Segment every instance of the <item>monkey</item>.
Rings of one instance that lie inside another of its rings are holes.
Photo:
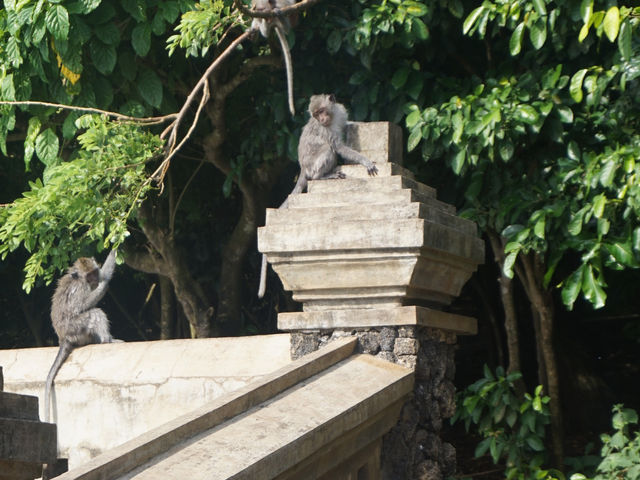
[[[289,109],[292,115],[295,116],[295,107],[293,99],[293,74],[291,56],[285,33],[290,29],[291,25],[288,18],[281,19],[276,17],[268,19],[255,17],[252,21],[251,28],[252,31],[259,31],[264,38],[268,38],[271,30],[275,30],[283,52],[287,78],[287,85]],[[295,0],[252,0],[253,10],[260,12],[268,12],[295,4]]]
[[[300,167],[300,174],[291,194],[302,193],[306,188],[309,180],[340,178],[346,178],[342,172],[335,172],[338,156],[342,157],[345,163],[360,164],[366,167],[369,175],[374,177],[378,172],[377,167],[368,158],[346,145],[343,140],[348,118],[347,109],[341,104],[336,102],[334,94],[322,94],[311,96],[308,109],[311,116],[303,129],[298,146],[298,160]],[[266,289],[266,272],[267,266],[266,255],[262,254],[262,258],[260,282],[258,294],[259,299],[263,297]],[[288,198],[287,198],[279,208],[288,208]]]
[[[110,333],[108,319],[103,310],[95,307],[105,294],[115,268],[116,251],[112,250],[107,257],[101,269],[94,258],[81,257],[77,259],[64,276],[60,278],[52,298],[51,313],[52,324],[59,340],[59,350],[47,376],[45,387],[44,407],[45,411],[45,422],[49,422],[50,406],[50,395],[54,380],[60,368],[73,349],[82,346],[95,343],[109,343],[122,341],[113,338]]]

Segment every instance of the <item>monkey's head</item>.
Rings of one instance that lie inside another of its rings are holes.
[[[100,269],[94,258],[85,257],[81,257],[76,260],[71,268],[70,267],[69,273],[74,280],[78,279],[82,280],[83,279],[87,282],[93,291],[98,285],[100,281]]]
[[[332,124],[333,107],[336,101],[334,94],[322,94],[320,95],[313,95],[310,100],[309,109],[310,114],[324,127],[328,127]]]

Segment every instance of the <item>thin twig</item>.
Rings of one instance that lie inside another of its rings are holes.
[[[178,146],[172,149],[167,155],[161,164],[151,177],[151,178],[156,180],[160,185],[160,194],[162,194],[164,186],[163,184],[163,180],[171,160],[184,144],[190,137],[197,124],[202,110],[209,99],[208,82],[205,78],[203,85],[203,94],[194,119],[186,135],[182,139]]]
[[[170,215],[169,229],[172,235],[174,231],[175,219],[179,206],[183,198],[191,183],[200,169],[204,165],[204,160],[200,160],[200,162],[191,175],[181,192]]]
[[[115,112],[107,111],[90,107],[83,107],[39,101],[0,101],[0,105],[27,106],[38,106],[58,108],[68,110],[89,112],[108,116],[120,121],[128,121],[147,125],[160,124],[177,117],[177,113],[156,117],[132,117]]]

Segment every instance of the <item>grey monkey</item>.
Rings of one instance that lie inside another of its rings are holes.
[[[268,19],[260,18],[253,18],[251,26],[251,30],[259,30],[261,34],[264,38],[268,38],[271,30],[275,30],[283,52],[286,70],[287,79],[288,101],[291,114],[295,116],[295,108],[293,98],[293,74],[291,56],[287,40],[285,34],[290,28],[290,23],[287,17],[282,19],[276,17]],[[296,0],[252,0],[253,10],[260,12],[269,12],[273,10],[289,6],[294,4]]]
[[[322,94],[312,96],[309,103],[309,112],[311,116],[303,129],[298,146],[298,159],[300,166],[300,174],[291,194],[302,193],[306,188],[309,180],[340,178],[345,178],[343,173],[334,171],[337,165],[338,155],[347,163],[364,165],[370,177],[377,175],[378,169],[368,158],[346,145],[343,140],[348,117],[346,108],[341,104],[336,102],[334,94]],[[262,298],[265,292],[267,262],[264,253],[262,257],[260,283],[257,297]],[[289,202],[287,198],[279,208],[287,208]]]
[[[87,344],[119,342],[110,335],[108,316],[100,309],[95,307],[104,295],[115,268],[116,250],[111,250],[101,269],[94,258],[81,257],[77,259],[64,276],[60,277],[52,299],[51,314],[52,323],[59,340],[59,350],[48,374],[45,387],[44,407],[45,411],[45,422],[49,422],[50,406],[50,395],[54,380],[60,368],[73,349]]]

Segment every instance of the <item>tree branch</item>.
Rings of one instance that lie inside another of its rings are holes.
[[[257,11],[247,8],[242,2],[242,0],[234,0],[234,4],[239,11],[245,15],[254,18],[261,18],[265,19],[270,18],[278,18],[309,9],[311,6],[323,0],[304,0],[293,5],[281,8],[277,8],[267,11]]]

